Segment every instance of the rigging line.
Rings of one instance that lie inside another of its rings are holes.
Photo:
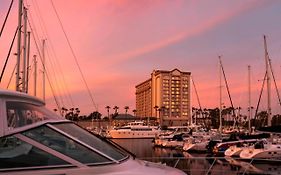
[[[11,10],[14,0],[12,0],[9,7],[8,11],[3,24],[0,32],[0,38],[1,38],[3,30],[4,30],[7,20]]]
[[[34,11],[39,20],[39,25],[41,29],[43,36],[47,36],[46,28],[44,24],[44,21],[41,14],[40,10],[36,1],[35,2],[32,0],[33,3],[35,8],[34,7]],[[47,53],[49,57],[48,61],[51,63],[51,72],[52,70],[54,77],[53,75],[53,80],[55,83],[53,84],[57,87],[55,87],[60,95],[61,93],[62,95],[61,90],[62,89],[59,85],[55,71],[53,62],[52,62],[50,58],[51,58],[48,52]],[[62,105],[65,106],[64,103],[63,96],[59,95],[58,97],[60,100]],[[32,18],[32,14],[30,10],[29,13],[31,18]],[[33,26],[35,26],[34,23],[33,24]],[[33,22],[33,18],[32,21]]]
[[[63,26],[62,22],[54,5],[53,0],[50,0],[51,3],[57,17],[61,27],[63,31],[64,35],[66,38],[68,45],[70,48],[72,54],[74,58],[76,64],[78,68],[84,83],[90,96],[91,100],[93,104],[96,109],[97,110],[98,110],[97,106],[94,101],[93,98],[92,94],[88,86],[82,71],[77,59],[77,58],[71,45],[69,39]]]
[[[195,92],[198,103],[200,110],[202,110],[201,104],[199,98],[199,97],[195,84],[193,77],[191,75],[191,78]]]
[[[38,52],[41,59],[40,51],[42,50],[39,51],[39,48],[36,41],[37,40],[39,41],[38,37],[39,38],[37,31],[38,30],[34,30],[32,26],[32,23],[34,27],[35,27],[32,16],[30,12],[31,11],[28,11],[29,15],[30,18],[28,18],[28,22],[31,30],[32,30],[32,35],[37,47]],[[54,89],[52,92],[55,99],[55,102],[56,100],[56,94]],[[60,106],[61,105],[57,105],[58,108],[60,108]],[[50,84],[50,82],[52,81],[48,80]],[[62,103],[64,106],[63,102],[62,100]],[[56,102],[57,103],[59,104],[59,102]]]
[[[27,78],[28,77],[26,80],[28,84],[30,79],[30,78],[33,73],[32,70],[33,68],[31,64],[30,67],[29,65],[27,69],[29,69],[28,74]]]
[[[37,44],[36,40],[39,41],[39,36],[34,24],[32,16],[30,10],[28,11],[29,15],[27,16],[29,16],[28,21],[30,28],[32,31],[32,35],[37,47],[37,50],[39,54],[40,58],[41,58],[40,52],[41,50],[39,52],[39,48]],[[54,87],[52,92],[55,99],[55,101],[56,101],[56,97],[55,93],[56,94],[54,89]],[[62,105],[64,105],[62,99],[61,101]],[[58,108],[60,108],[60,105],[57,105]],[[48,80],[50,84],[51,81],[52,80]],[[55,103],[59,104],[59,101],[58,101]],[[35,29],[34,30],[32,26],[34,26]]]
[[[280,96],[277,85],[275,77],[273,71],[271,61],[272,60],[268,59],[269,60],[269,64],[271,72],[273,78],[276,91],[279,102],[280,107],[281,105]]]
[[[221,59],[219,57],[220,65],[224,78],[226,87],[228,94],[231,104],[231,105],[233,109],[233,113],[235,117],[236,115],[234,107],[231,96],[230,97],[230,92],[228,84],[224,70]]]
[[[40,17],[39,18],[40,25],[41,29],[48,40],[49,45],[47,45],[47,48],[50,44],[51,48],[50,46],[51,54],[52,52],[55,59],[53,60],[57,60],[56,64],[55,65],[52,61],[51,63],[51,59],[49,59],[50,63],[52,64],[52,68],[54,68],[56,65],[58,68],[59,74],[62,75],[62,83],[60,83],[64,92],[65,92],[66,96],[70,102],[71,105],[74,106],[74,103],[72,97],[68,88],[66,85],[65,76],[61,68],[61,65],[57,56],[55,50],[53,46],[52,41],[48,34],[48,29],[47,31],[46,25],[42,16],[42,14],[38,5],[37,1],[32,0],[33,3],[35,7],[34,9],[35,9],[36,16]],[[61,100],[63,104],[63,98],[61,95]],[[49,58],[54,58],[50,56],[49,54]],[[55,72],[55,69],[52,71]],[[30,10],[30,14],[31,16],[31,12]],[[56,80],[57,82],[57,78],[55,78]],[[58,89],[60,89],[59,87],[58,85]],[[60,84],[59,83],[55,83],[58,84]]]
[[[37,0],[33,1],[35,0],[32,0],[32,3],[35,5],[32,7],[36,7],[34,9],[35,14],[38,18],[40,29],[41,27],[42,34],[43,36],[47,36],[46,30],[47,31],[45,26],[44,25],[44,21],[42,17],[41,13],[38,6]]]
[[[18,31],[18,26],[17,28],[14,35],[13,39],[8,52],[7,58],[6,58],[4,66],[1,73],[0,81],[1,83],[6,67],[11,53],[12,48],[14,44],[15,39]]]
[[[267,72],[266,70],[265,76],[264,76],[261,90],[257,105],[255,112],[254,121],[253,125],[255,126],[257,115],[258,110],[260,103],[263,91],[265,82],[267,76]]]
[[[45,69],[46,71],[45,66],[43,62],[42,57],[40,53],[40,51],[37,41],[36,43],[36,39],[34,35],[33,29],[30,23],[30,20],[28,20],[28,25],[29,23],[30,28],[33,38],[33,39],[35,43],[36,48],[38,52],[40,60],[42,64],[44,71]],[[51,90],[53,94],[54,99],[60,113],[62,116],[62,112],[56,96],[54,90],[54,89],[50,81],[50,79],[48,75],[47,70],[46,72],[46,76]]]
[[[57,75],[55,72],[54,67],[55,67],[53,63],[50,58],[52,57],[50,55],[48,49],[46,49],[46,53],[47,53],[49,59],[46,60],[48,60],[50,65],[51,65],[49,69],[50,70],[52,70],[55,83],[56,87],[57,85],[57,90],[59,94],[63,94],[61,95],[59,95],[60,98],[62,102],[63,106],[65,106],[64,104],[64,100],[62,96],[64,94],[61,92],[61,89],[64,89],[59,85],[61,85],[58,80]],[[73,107],[73,104],[72,105]]]
[[[11,81],[17,66],[17,63],[16,63],[13,70],[8,83],[7,86],[7,90],[9,88]]]

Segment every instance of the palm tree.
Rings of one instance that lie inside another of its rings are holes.
[[[129,106],[125,106],[125,108],[124,106],[125,111],[126,116],[129,108]]]
[[[104,107],[107,109],[108,118],[108,120],[110,116],[109,115],[109,111],[111,107],[109,106]]]
[[[64,107],[62,107],[61,110],[62,111],[61,114],[64,118],[67,113],[68,109],[67,109]]]
[[[137,110],[135,109],[131,111],[135,114],[133,115],[136,116],[136,114]]]
[[[114,106],[113,110],[114,109],[115,110],[115,114],[118,114],[118,111],[119,107],[118,106]]]

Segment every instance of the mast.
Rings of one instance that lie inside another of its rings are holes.
[[[248,101],[248,113],[249,111],[248,116],[248,128],[250,134],[251,131],[251,121],[252,115],[251,100],[251,67],[252,66],[248,65],[248,94],[249,92]]]
[[[266,71],[267,93],[267,111],[268,117],[267,126],[271,126],[271,83],[269,71],[269,57],[267,47],[266,37],[264,34],[264,43],[265,57]]]
[[[45,67],[45,39],[43,39],[42,44],[42,50],[43,64],[43,73],[42,71],[43,77],[43,88],[42,86],[43,90],[43,101],[45,101],[45,70],[46,72]]]
[[[222,133],[222,76],[221,61],[221,56],[219,56],[219,132]]]
[[[28,34],[27,37],[27,43],[28,41],[27,46],[27,58],[26,73],[26,91],[24,92],[28,93],[28,89],[29,87],[28,88],[29,82],[29,70],[30,66],[29,68],[30,54],[30,32],[26,33]]]
[[[20,91],[20,86],[19,88],[20,82],[19,83],[20,78],[20,60],[21,56],[20,58],[21,52],[21,33],[22,17],[22,0],[19,0],[18,18],[18,35],[17,56],[17,60],[16,77],[16,91]]]
[[[36,86],[37,84],[37,64],[36,55],[33,56],[34,66],[34,95],[36,98],[37,92],[36,93],[37,88]]]
[[[193,85],[196,96],[200,110],[200,114],[202,118],[202,109],[201,104],[199,98],[199,97],[195,84],[193,77],[191,75],[191,78]],[[197,124],[197,118],[195,114],[195,124]]]
[[[22,73],[23,71],[22,76],[22,92],[26,92],[26,71],[27,49],[27,10],[24,6],[23,9],[23,11],[24,25],[23,24],[24,30],[24,38],[23,36],[24,43],[23,52],[24,50],[23,55],[23,64]]]

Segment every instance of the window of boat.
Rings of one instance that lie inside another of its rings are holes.
[[[54,126],[76,138],[87,144],[110,157],[114,159],[115,160],[121,160],[128,156],[127,155],[125,152],[121,152],[121,150],[114,147],[97,137],[87,131],[72,123],[61,123],[57,124],[54,124]]]
[[[53,118],[57,116],[56,114],[50,111],[49,111],[42,106],[37,106],[32,104],[20,102],[12,101],[10,101],[6,103],[7,120],[8,126],[10,129],[20,127],[34,123]]]
[[[41,168],[45,166],[60,166],[65,165],[69,166],[70,164],[59,158],[54,156],[23,141],[13,136],[6,136],[8,137],[4,137],[0,138],[0,172],[4,170],[15,168],[39,167]]]
[[[78,161],[82,163],[89,164],[97,164],[112,163],[112,161],[97,153],[82,145],[71,139],[52,129],[46,126],[40,126],[40,127],[33,129],[27,131],[23,133],[26,136],[46,146]]]

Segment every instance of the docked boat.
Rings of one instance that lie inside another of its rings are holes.
[[[182,148],[185,141],[184,138],[185,140],[184,135],[184,133],[179,133],[181,134],[177,134],[173,136],[174,137],[170,139],[166,139],[162,140],[161,146],[163,147],[170,148]]]
[[[259,140],[256,139],[252,139],[248,140],[244,140],[235,144],[230,146],[229,148],[225,150],[224,155],[229,157],[236,156],[234,157],[239,157],[239,156],[243,149],[251,147]]]
[[[92,174],[107,175],[111,174],[120,175],[134,175],[151,174],[160,175],[164,174],[177,175],[185,174],[180,170],[160,164],[139,160],[124,150],[106,139],[99,137],[80,127],[74,123],[59,116],[53,112],[46,109],[44,102],[36,98],[23,93],[4,90],[0,90],[0,126],[0,174],[10,175],[37,174],[43,175],[48,174],[67,174],[76,175]]]
[[[240,156],[240,158],[245,159],[254,159],[252,158],[259,159],[281,159],[281,144],[279,143],[277,143],[271,142],[265,139],[262,139],[254,145],[254,147],[245,148],[241,151]]]
[[[190,137],[190,138],[186,140],[183,146],[183,150],[186,151],[192,151],[203,152],[207,151],[207,148],[206,148],[210,140],[210,138],[199,137],[199,138],[194,137]]]
[[[158,127],[145,125],[143,121],[133,121],[135,122],[130,122],[126,125],[121,127],[118,127],[111,129],[108,131],[110,139],[111,138],[151,138],[155,138],[155,136],[159,134],[161,130]]]

